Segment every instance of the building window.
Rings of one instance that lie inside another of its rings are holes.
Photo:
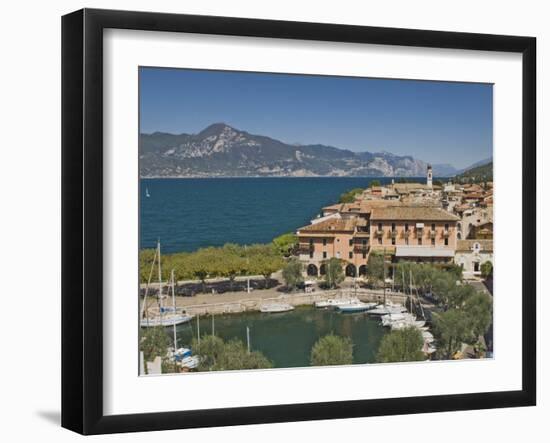
[[[366,247],[367,243],[367,240],[365,239],[363,239],[362,242],[363,247]]]
[[[351,250],[349,253],[349,259],[352,259],[353,257],[353,253]]]
[[[409,245],[409,239],[407,235],[405,238],[405,244],[408,245]]]
[[[382,223],[378,223],[378,230],[381,231],[382,229]]]
[[[309,243],[310,247],[313,247],[313,239],[309,239]]]
[[[395,231],[396,226],[395,223],[392,223],[391,226],[391,230],[394,231]]]
[[[349,246],[352,247],[353,245],[353,239],[350,239],[349,242]]]
[[[396,240],[395,237],[392,237],[391,242],[392,245],[395,245],[396,244]]]
[[[313,250],[310,250],[309,255],[310,258],[313,258]]]
[[[448,246],[449,243],[448,238],[445,238],[444,241],[444,245],[447,246]]]
[[[326,246],[327,244],[327,240],[325,237],[323,240],[323,246]]]
[[[363,250],[362,254],[362,258],[365,259],[366,257],[366,251]]]
[[[431,228],[432,231],[435,231],[435,223],[432,223]]]
[[[448,231],[449,229],[449,225],[447,222],[445,225],[445,231]]]
[[[323,253],[323,259],[326,259],[327,257],[327,253],[325,250]]]
[[[381,245],[382,243],[382,237],[378,237],[378,244]]]
[[[409,226],[408,223],[405,223],[405,231],[408,231],[409,230]]]
[[[435,238],[431,238],[431,245],[434,246],[435,246]]]
[[[418,245],[422,245],[422,237],[419,237],[418,240]]]

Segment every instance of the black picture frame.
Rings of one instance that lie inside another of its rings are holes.
[[[83,9],[64,16],[62,20],[62,426],[82,434],[96,434],[311,420],[525,406],[536,405],[536,115],[536,38],[525,37],[371,27],[173,14]],[[102,198],[103,156],[103,31],[108,28],[307,40],[509,52],[522,54],[523,75],[522,122],[523,249],[522,266],[522,390],[513,391],[299,404],[268,405],[264,406],[106,416],[103,412],[102,274],[103,258],[103,202]]]

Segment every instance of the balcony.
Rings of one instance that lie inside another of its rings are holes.
[[[403,233],[405,238],[408,238],[410,236],[411,232],[411,230],[407,229],[408,230],[404,230]]]
[[[309,247],[310,246],[299,246],[298,250],[298,254],[305,254],[309,255],[309,254],[314,252],[314,249]]]
[[[450,231],[448,230],[444,230],[443,233],[443,237],[445,238],[449,238],[450,235]]]
[[[436,237],[436,231],[434,230],[430,230],[430,237],[431,239],[435,239]]]
[[[376,230],[375,232],[375,236],[379,238],[383,237],[384,231],[382,230]]]
[[[368,253],[370,248],[368,245],[355,245],[353,249],[353,252],[357,254]]]
[[[423,229],[419,228],[417,228],[416,233],[416,238],[422,238],[424,233]]]
[[[397,230],[392,230],[391,233],[391,238],[395,238],[393,239],[397,238]]]

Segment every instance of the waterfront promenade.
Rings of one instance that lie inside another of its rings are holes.
[[[263,303],[281,302],[288,303],[294,306],[305,305],[311,305],[318,301],[325,300],[329,298],[342,298],[356,297],[362,301],[382,302],[384,298],[383,290],[375,290],[359,288],[355,290],[351,288],[343,288],[332,290],[323,290],[317,289],[313,292],[307,293],[302,290],[288,293],[282,292],[276,288],[257,290],[247,293],[242,291],[228,292],[220,294],[201,293],[191,297],[175,296],[177,309],[184,309],[188,314],[195,315],[231,313],[237,313],[251,311],[258,311]],[[386,298],[392,302],[404,304],[406,297],[403,293],[386,291]],[[167,298],[165,303],[169,304],[171,300]]]

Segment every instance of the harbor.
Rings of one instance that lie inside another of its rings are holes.
[[[361,364],[374,362],[381,338],[390,331],[381,325],[380,320],[364,313],[344,314],[332,309],[317,309],[312,306],[299,306],[292,311],[281,313],[262,313],[255,310],[236,314],[206,315],[196,317],[190,322],[177,326],[178,343],[191,343],[197,336],[197,329],[201,334],[214,334],[226,340],[237,339],[247,344],[247,327],[249,332],[249,342],[251,350],[261,352],[272,362],[274,368],[297,367],[310,367],[310,352],[317,339],[330,333],[351,338],[353,345],[353,363]],[[198,329],[196,321],[201,322]]]

